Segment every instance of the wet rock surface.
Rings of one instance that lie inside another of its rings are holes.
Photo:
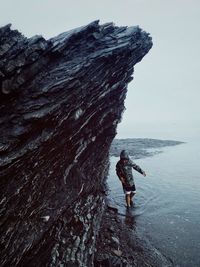
[[[173,266],[170,260],[166,258],[157,250],[150,244],[148,240],[144,240],[144,237],[140,238],[137,233],[135,223],[135,217],[133,214],[133,208],[127,210],[125,215],[121,214],[116,210],[110,210],[111,204],[110,202],[106,207],[102,220],[102,222],[97,241],[97,251],[95,257],[94,266],[97,267],[148,267],[152,266],[157,267],[168,267]]]
[[[0,266],[93,266],[96,239],[105,205],[105,180],[107,176],[109,151],[111,143],[116,133],[116,127],[121,118],[124,107],[124,101],[127,90],[127,84],[132,80],[133,66],[142,59],[152,46],[151,37],[138,27],[117,27],[110,23],[101,25],[96,21],[88,25],[59,35],[49,40],[45,40],[42,36],[35,36],[28,39],[16,30],[11,30],[10,25],[0,28],[0,177]],[[115,255],[121,253],[115,248]]]

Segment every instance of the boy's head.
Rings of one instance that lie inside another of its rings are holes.
[[[129,156],[127,151],[126,150],[122,150],[120,154],[120,159],[124,161],[125,161],[129,160]]]

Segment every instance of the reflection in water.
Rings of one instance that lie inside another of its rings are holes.
[[[133,208],[128,208],[130,209],[126,209],[124,221],[124,225],[125,223],[127,227],[133,230],[135,230],[136,226],[136,220],[133,212]]]

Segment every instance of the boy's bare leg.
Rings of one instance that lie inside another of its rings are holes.
[[[127,207],[130,207],[131,205],[131,198],[130,194],[126,194],[126,201]]]
[[[134,195],[136,194],[132,192],[131,191],[130,198],[130,205],[133,205],[133,200],[132,200]]]

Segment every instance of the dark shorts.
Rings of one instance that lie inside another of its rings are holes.
[[[136,193],[136,189],[135,184],[131,186],[123,185],[123,190],[125,194]]]

